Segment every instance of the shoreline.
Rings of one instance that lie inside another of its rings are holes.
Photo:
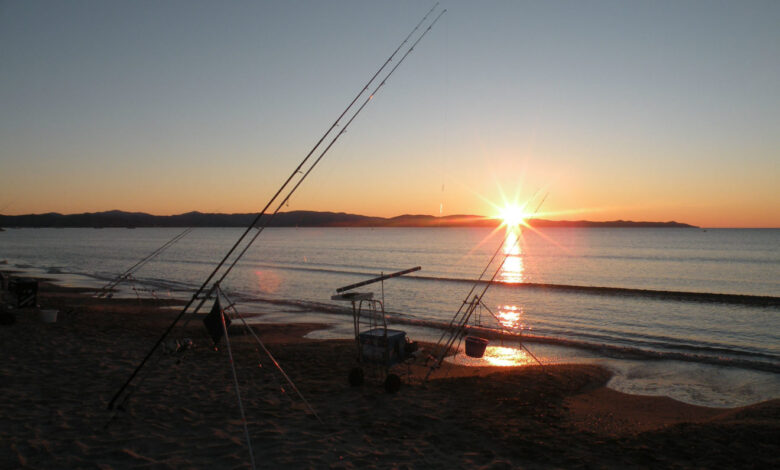
[[[255,456],[264,465],[278,466],[352,468],[548,467],[641,465],[646,466],[762,466],[778,464],[778,448],[771,436],[780,434],[780,399],[739,408],[710,408],[685,404],[668,398],[630,395],[605,388],[611,373],[596,365],[527,366],[514,368],[482,368],[448,365],[449,375],[423,384],[407,378],[398,394],[386,394],[380,385],[370,382],[359,388],[350,388],[345,377],[354,364],[353,341],[307,339],[302,337],[323,324],[253,324],[254,329],[325,423],[320,425],[306,410],[236,321],[229,331]],[[112,415],[105,405],[175,315],[171,300],[90,299],[84,290],[40,282],[39,305],[60,311],[57,323],[42,323],[34,310],[16,310],[17,324],[1,326],[4,382],[0,387],[0,441],[4,442],[0,462],[6,469],[20,466],[72,468],[99,465],[112,468],[145,465],[160,467],[249,467],[249,458],[225,349],[211,350],[201,322],[191,322],[184,332],[197,346],[181,355],[161,355],[160,362],[136,390],[126,408],[105,428]]]
[[[564,338],[524,333],[520,335],[507,331],[493,330],[470,326],[473,333],[491,340],[486,360],[473,360],[460,353],[454,362],[471,366],[494,363],[506,366],[508,360],[519,364],[531,360],[530,356],[523,353],[514,354],[502,347],[505,340],[509,347],[519,351],[525,343],[539,352],[545,364],[578,363],[602,365],[614,373],[608,384],[609,388],[629,394],[670,397],[688,404],[708,407],[725,408],[745,406],[780,397],[777,392],[777,364],[733,357],[713,357],[680,352],[643,349],[639,346],[586,342]],[[319,339],[348,339],[352,337],[351,310],[342,306],[309,301],[237,295],[232,297],[251,324],[256,321],[251,312],[263,312],[264,323],[327,323],[327,327],[311,333],[309,337]],[[83,273],[64,273],[58,270],[36,272],[23,269],[12,273],[17,276],[30,277],[73,288],[97,288],[107,282]],[[388,311],[388,322],[407,331],[411,338],[420,341],[436,341],[444,324],[435,320],[413,319]],[[141,280],[141,288],[134,282],[119,289],[115,298],[134,299],[147,296],[158,298],[176,299],[183,303],[188,299],[187,290],[175,289],[164,295],[165,289],[159,284],[149,283],[157,288],[146,288]],[[653,377],[660,378],[661,382],[654,381]]]

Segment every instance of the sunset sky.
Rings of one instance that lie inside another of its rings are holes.
[[[285,210],[327,210],[381,216],[406,214],[495,214],[504,202],[548,195],[540,216],[552,219],[679,221],[707,227],[780,227],[780,2],[776,1],[441,1],[447,13],[396,72],[303,185]],[[351,99],[434,2],[402,1],[92,1],[0,1],[0,214],[92,212],[115,209],[163,214],[189,212],[255,212],[265,203]]]

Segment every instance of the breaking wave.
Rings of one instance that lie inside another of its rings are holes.
[[[537,331],[533,333],[478,327],[467,327],[467,329],[487,338],[556,345],[593,351],[603,356],[620,359],[669,360],[676,360],[742,368],[775,373],[780,373],[780,356],[760,352],[726,348],[721,346],[705,343],[679,343],[670,338],[655,337],[652,342],[633,337],[629,340],[615,337],[581,334],[579,338],[557,336],[551,330],[549,333]],[[240,300],[247,302],[259,302],[292,307],[305,311],[351,316],[352,312],[351,307],[301,300],[279,299],[254,296],[240,296]],[[449,322],[436,319],[425,319],[395,312],[387,312],[388,323],[428,328],[442,330],[448,327]]]
[[[537,325],[533,332],[473,327],[469,328],[488,338],[557,345],[593,351],[603,356],[621,359],[676,360],[742,368],[775,373],[780,373],[780,356],[766,351],[757,351],[726,347],[714,343],[686,341],[660,336],[633,334],[628,337],[616,336],[594,328],[578,331],[556,329],[554,325]],[[702,302],[734,303],[763,306],[780,306],[780,297],[661,291],[605,287],[573,286],[554,284],[504,284],[509,288],[551,289],[600,295],[622,295]],[[277,298],[234,291],[232,297],[243,304],[256,302],[291,307],[297,310],[347,316],[352,314],[351,308],[331,303],[285,298]],[[432,318],[422,318],[396,312],[388,312],[388,323],[430,328],[440,330],[448,327],[449,321]],[[169,279],[145,278],[134,281],[154,289],[180,293],[183,299],[193,292],[195,285]],[[376,273],[318,268],[267,265],[273,268],[355,275],[366,277]],[[430,276],[405,276],[406,281],[417,282],[444,282],[473,283],[473,280]],[[57,274],[75,274],[102,281],[110,280],[113,276],[107,273],[67,272],[61,268],[48,270]]]
[[[780,307],[780,297],[738,294],[681,291],[656,290],[600,286],[591,286],[543,283],[511,283],[494,281],[504,288],[548,290],[554,290],[560,292],[581,293],[593,295],[638,297],[674,301],[707,302],[768,307]],[[295,271],[374,277],[378,273],[320,267],[307,267],[258,263],[254,266]],[[407,275],[402,279],[423,282],[438,282],[471,284],[478,283],[485,285],[490,281],[441,276]]]

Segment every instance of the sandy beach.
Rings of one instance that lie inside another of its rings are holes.
[[[435,379],[423,384],[416,376],[407,377],[399,393],[387,395],[379,382],[369,381],[360,388],[350,388],[346,377],[355,360],[353,342],[304,339],[303,335],[323,324],[260,324],[254,328],[322,419],[321,424],[306,408],[237,321],[231,328],[231,340],[257,468],[597,468],[634,467],[767,468],[780,466],[780,399],[741,408],[720,409],[691,406],[667,398],[625,395],[605,387],[611,373],[597,366],[572,365],[511,368],[446,367]],[[43,323],[36,309],[14,309],[15,324],[0,326],[0,468],[250,468],[250,461],[226,349],[213,350],[200,320],[174,330],[173,338],[190,337],[195,346],[185,352],[158,354],[144,370],[141,382],[119,413],[107,410],[108,402],[178,312],[172,300],[94,300],[82,289],[66,288],[42,282],[38,299],[42,308],[59,310],[56,323]]]

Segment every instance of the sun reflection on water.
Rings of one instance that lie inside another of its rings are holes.
[[[528,365],[535,362],[525,350],[502,346],[496,346],[494,347],[488,347],[483,358],[489,365],[496,366],[506,367]]]
[[[270,270],[256,270],[255,272],[257,289],[263,293],[276,293],[279,289],[283,281],[276,271],[268,269]]]
[[[517,226],[506,226],[507,233],[503,248],[503,253],[506,257],[499,273],[499,281],[505,283],[520,283],[524,282],[524,273],[523,254],[521,244],[521,229]],[[522,306],[507,304],[502,305],[498,305],[495,316],[502,328],[512,330],[521,330],[525,327],[522,322],[522,318],[524,314],[524,310]]]
[[[522,283],[524,280],[524,271],[523,256],[520,237],[520,230],[518,226],[506,226],[507,234],[503,248],[503,252],[506,258],[499,273],[499,281],[505,283]]]
[[[522,230],[520,224],[509,224],[510,217],[504,217],[506,233],[502,248],[504,259],[496,279],[499,283],[510,284],[519,284],[525,281],[524,273],[525,269],[522,245]],[[488,345],[481,359],[467,356],[464,349],[460,351],[453,357],[449,358],[448,362],[468,366],[483,366],[512,367],[536,364],[535,359],[523,348],[504,346],[503,341],[497,346]],[[507,303],[499,304],[491,314],[498,323],[498,327],[503,330],[507,330],[517,334],[525,330],[532,330],[524,322],[525,311],[523,306]],[[495,322],[493,326],[483,325],[489,328],[495,328]],[[481,317],[477,324],[482,326]]]
[[[521,321],[524,313],[522,306],[510,305],[499,305],[495,315],[503,328],[510,329],[522,329],[524,326]]]
[[[474,367],[484,366],[507,367],[515,367],[536,364],[535,360],[523,349],[506,346],[488,346],[482,358],[473,358],[466,355],[464,351],[459,351],[457,355],[447,358],[447,362],[459,365]]]

